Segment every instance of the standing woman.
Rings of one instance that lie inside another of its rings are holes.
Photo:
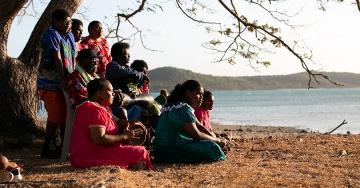
[[[178,84],[170,94],[167,104],[163,107],[161,115],[155,131],[154,154],[155,160],[159,162],[176,163],[189,163],[205,161],[212,161],[225,160],[226,157],[220,146],[226,145],[226,140],[222,138],[218,138],[202,132],[198,129],[204,128],[199,124],[198,124],[195,116],[193,107],[201,105],[203,90],[200,83],[194,80],[188,80],[182,84]]]
[[[99,57],[99,63],[97,71],[97,74],[101,77],[105,77],[106,66],[110,61],[111,63],[111,57],[109,53],[109,45],[107,41],[104,37],[102,37],[103,33],[103,29],[102,24],[98,21],[92,21],[91,23],[90,21],[88,28],[89,36],[83,38],[81,42],[82,47],[89,48],[90,48],[96,51],[96,52]]]
[[[133,146],[125,144],[126,141],[137,137],[136,133],[130,131],[126,131],[122,134],[118,134],[118,128],[115,123],[109,110],[109,106],[113,101],[113,88],[110,82],[103,78],[91,80],[87,86],[88,96],[88,100],[81,104],[76,108],[70,146],[70,157],[71,165],[77,167],[89,167],[110,165],[114,165],[123,168],[140,168],[144,166],[151,169],[151,164],[148,151],[142,146]]]

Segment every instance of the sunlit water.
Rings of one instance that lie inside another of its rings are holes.
[[[214,92],[216,101],[213,109],[211,115],[213,121],[221,124],[238,125],[257,125],[286,126],[293,127],[315,131],[326,132],[331,130],[341,123],[345,119],[348,123],[339,128],[336,132],[344,133],[348,131],[352,133],[360,133],[360,89],[292,89],[290,90],[274,90],[252,91],[218,91]]]
[[[214,91],[215,100],[214,108],[211,112],[211,117],[212,121],[220,124],[231,125],[250,125],[273,126],[285,126],[313,130],[311,131],[327,132],[333,129],[345,119],[348,123],[339,128],[335,133],[345,133],[349,131],[352,133],[360,133],[360,88],[355,89],[310,89],[312,90],[303,89],[244,91]],[[42,109],[38,115],[46,118],[46,112]],[[151,93],[154,97],[159,93]]]

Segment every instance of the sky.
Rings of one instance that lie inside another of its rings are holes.
[[[206,32],[204,26],[194,22],[185,17],[177,8],[174,1],[165,1],[162,5],[163,11],[141,13],[130,20],[143,31],[143,40],[147,48],[158,50],[158,52],[149,51],[142,46],[138,36],[129,41],[131,47],[130,51],[132,60],[139,59],[145,60],[149,65],[149,70],[165,66],[171,66],[190,70],[199,73],[221,76],[248,76],[290,74],[304,71],[297,59],[284,49],[278,49],[272,54],[263,55],[273,63],[270,67],[259,67],[255,69],[250,66],[246,60],[240,60],[234,65],[223,63],[213,63],[221,54],[214,54],[200,45],[214,38]],[[354,5],[331,3],[327,5],[327,11],[320,11],[317,6],[309,1],[291,0],[277,8],[292,10],[302,10],[299,14],[291,18],[292,23],[302,26],[295,29],[287,29],[281,30],[285,40],[291,41],[295,39],[302,42],[313,51],[313,63],[309,64],[311,68],[324,71],[347,72],[360,73],[360,67],[357,53],[360,48],[360,23],[360,14]],[[86,10],[86,18],[77,13],[72,17],[80,19],[84,22],[84,36],[87,36],[87,26],[90,21],[97,20],[107,24],[115,23],[115,16],[120,9],[137,7],[133,0],[108,0],[104,1],[98,0],[84,0],[81,10]],[[12,25],[8,43],[8,50],[11,57],[17,57],[25,45],[36,22],[37,17],[23,17],[20,22],[17,18]],[[119,32],[123,36],[129,36],[135,31],[127,24],[121,23]],[[250,18],[266,20],[253,9],[247,8],[243,10]],[[216,14],[223,20],[229,19],[229,15],[223,12]],[[36,11],[40,13],[45,7],[39,3],[35,3]],[[110,46],[116,41],[109,39]],[[212,5],[216,8],[215,0]]]

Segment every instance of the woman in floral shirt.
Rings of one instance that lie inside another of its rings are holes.
[[[89,36],[85,37],[81,42],[81,44],[88,48],[92,49],[96,52],[99,57],[99,63],[97,71],[97,74],[102,77],[106,76],[105,75],[106,66],[110,61],[111,63],[111,57],[109,54],[109,45],[106,39],[102,37],[103,31],[102,24],[98,21],[91,21],[88,27]]]

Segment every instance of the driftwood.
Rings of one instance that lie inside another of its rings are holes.
[[[343,120],[343,122],[336,127],[330,131],[325,133],[326,134],[330,134],[339,128],[343,125],[349,123],[345,121],[347,120]]]

